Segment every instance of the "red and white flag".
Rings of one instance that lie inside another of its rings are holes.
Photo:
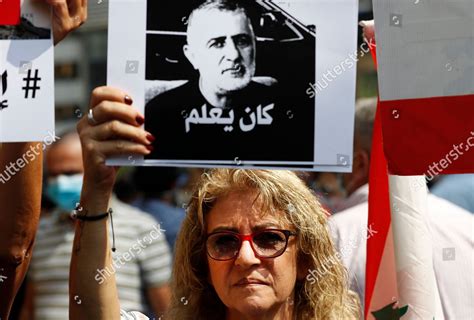
[[[369,187],[369,209],[368,226],[377,225],[379,237],[375,238],[368,238],[367,248],[365,308],[365,319],[385,320],[408,319],[444,319],[433,267],[432,242],[428,228],[426,203],[427,197],[427,190],[424,176],[407,177],[388,175],[387,164],[383,151],[382,130],[379,104],[374,125],[374,136],[372,145]]]
[[[400,1],[396,0],[373,0],[377,45],[379,91],[385,153],[390,173],[400,175],[418,175],[425,174],[429,179],[439,174],[474,172],[474,0],[429,0]]]
[[[430,179],[439,174],[474,172],[474,2],[470,0],[443,1],[439,0],[425,1],[373,0],[374,7],[380,103],[375,122],[369,188],[369,225],[376,225],[380,237],[369,239],[367,245],[365,319],[443,319],[438,290],[433,272],[430,239],[427,235],[426,218],[426,187],[423,174]],[[400,177],[398,176],[421,175],[417,177]],[[387,169],[390,173],[397,176],[388,176]]]

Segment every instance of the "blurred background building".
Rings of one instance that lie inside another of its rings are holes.
[[[92,89],[98,86],[106,84],[107,48],[107,28],[108,0],[100,0],[96,1],[89,1],[88,16],[87,22],[77,31],[70,35],[55,48],[55,75],[56,121],[57,129],[59,132],[63,128],[71,125],[80,118],[89,107],[89,96]]]

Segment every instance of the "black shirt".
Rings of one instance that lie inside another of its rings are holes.
[[[191,81],[186,84],[155,97],[145,106],[145,129],[155,136],[154,151],[145,159],[182,160],[197,160],[201,161],[212,160],[233,161],[237,158],[242,161],[313,161],[313,144],[314,138],[313,119],[295,111],[282,97],[278,86],[270,87],[252,81],[245,89],[233,93],[231,108],[215,108],[208,103],[200,91],[198,81]],[[314,115],[314,109],[310,114]]]

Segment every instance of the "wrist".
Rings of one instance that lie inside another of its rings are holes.
[[[91,213],[84,209],[79,206],[73,211],[72,216],[73,219],[85,222],[85,221],[90,222],[98,221],[103,220],[107,218],[112,215],[113,211],[110,207],[107,212],[102,213],[98,214]]]
[[[89,216],[98,215],[108,211],[110,199],[112,194],[112,190],[102,190],[98,188],[93,188],[89,187],[85,182],[82,189],[80,204],[79,203],[78,214],[85,214]],[[81,211],[86,211],[83,213]]]

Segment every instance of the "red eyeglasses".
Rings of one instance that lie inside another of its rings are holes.
[[[240,250],[242,242],[248,240],[256,256],[260,258],[275,258],[283,254],[287,248],[289,237],[296,236],[296,233],[288,230],[267,229],[248,235],[244,235],[230,231],[220,231],[212,233],[207,236],[206,245],[207,253],[209,257],[215,260],[222,261],[230,260],[236,258]]]

